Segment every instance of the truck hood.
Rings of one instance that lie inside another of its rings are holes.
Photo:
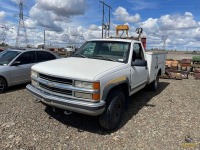
[[[85,58],[73,57],[68,57],[70,58],[66,58],[54,60],[37,64],[32,67],[32,70],[42,73],[57,76],[62,77],[66,77],[68,78],[92,81],[94,80],[94,78],[101,74],[110,73],[119,69],[116,68],[123,68],[123,66],[127,66],[124,63],[109,61],[94,59]]]

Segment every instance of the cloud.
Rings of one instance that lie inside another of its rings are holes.
[[[135,15],[130,15],[125,8],[121,7],[118,7],[113,14],[115,16],[116,20],[124,22],[129,22],[133,23],[141,21],[140,20],[140,16],[137,12]]]
[[[185,12],[185,14],[181,16],[182,15],[167,15],[161,16],[159,20],[160,28],[163,30],[168,30],[185,29],[194,28],[198,27],[198,23],[194,20],[193,14],[189,12]]]
[[[144,28],[144,30],[148,30],[150,34],[151,33],[154,33],[158,31],[159,30],[158,19],[156,18],[157,19],[150,18],[145,21],[140,23],[139,22],[140,27]]]
[[[151,2],[148,2],[144,0],[137,0],[131,1],[129,0],[129,1],[133,6],[133,10],[138,11],[138,10],[149,9],[153,9],[158,7],[158,4],[154,2],[150,1]]]
[[[47,11],[45,11],[41,12],[41,9],[38,9],[37,6],[33,6],[30,11],[29,14],[30,12],[30,18],[33,20],[30,22],[36,22],[38,26],[44,27],[45,28],[49,28],[47,29],[55,31],[59,32],[63,31],[61,27],[58,25],[56,23],[54,14],[50,13]]]
[[[37,6],[39,8],[43,10],[50,11],[55,14],[61,16],[67,17],[75,15],[80,15],[85,13],[87,7],[86,4],[86,0],[55,0],[50,0],[52,1],[46,0],[36,0]]]
[[[152,47],[157,47],[162,48],[163,43],[162,38],[163,35],[168,35],[167,45],[166,45],[168,49],[170,48],[174,49],[175,48],[182,49],[186,49],[189,47],[190,49],[195,48],[197,44],[200,40],[200,24],[194,18],[193,14],[189,12],[185,12],[184,14],[180,15],[181,14],[171,15],[167,14],[162,16],[159,18],[149,18],[146,20],[142,22],[137,23],[138,26],[143,28],[145,33],[146,33],[147,39],[147,46]]]
[[[59,32],[63,31],[62,27],[60,25],[60,21],[65,22],[67,23],[71,21],[70,18],[74,16],[81,15],[83,15],[85,12],[87,7],[86,0],[62,0],[50,0],[52,1],[46,0],[36,0],[36,4],[32,7],[29,13],[31,19],[37,22],[37,25]]]
[[[94,4],[87,10],[87,3],[96,3],[97,2],[88,2],[88,0],[53,0],[49,1],[45,0],[36,0],[33,7],[29,10],[29,18],[25,20],[25,25],[27,28],[27,33],[30,40],[31,38],[31,44],[42,43],[44,36],[43,30],[46,29],[46,43],[54,45],[61,43],[65,46],[67,42],[71,41],[71,43],[83,43],[84,39],[101,38],[101,4],[95,7]],[[155,18],[148,18],[141,21],[141,17],[140,14],[131,13],[130,10],[126,9],[122,7],[117,7],[119,8],[113,10],[114,18],[111,19],[111,27],[110,36],[115,36],[116,33],[115,30],[116,25],[120,23],[129,25],[129,35],[131,36],[135,34],[135,29],[138,27],[142,27],[147,38],[147,45],[148,49],[155,48],[162,48],[163,44],[162,37],[164,35],[168,35],[166,47],[168,49],[173,48],[181,49],[190,48],[198,44],[200,40],[200,24],[191,12],[186,12],[182,14],[163,14],[162,16]],[[156,7],[156,3],[150,2],[153,4],[148,6],[145,4],[150,3],[143,0],[140,1],[136,0],[132,8],[136,10],[147,9],[151,8],[152,9]],[[7,42],[15,44],[15,41],[18,24],[15,23],[14,25],[6,25],[10,28],[14,26],[16,30],[7,33]],[[0,11],[0,18],[6,15],[6,19],[9,12],[13,15],[18,13],[18,8],[16,4],[17,12],[9,11],[12,7],[3,7],[3,4],[1,9],[5,11],[5,14]],[[82,17],[86,12],[87,19]],[[94,8],[97,9],[94,16]],[[68,38],[65,34],[69,34]],[[42,27],[44,28],[39,28],[38,26]],[[2,3],[0,1],[0,6]],[[14,1],[18,0],[11,0]]]
[[[36,27],[37,22],[33,20],[29,19],[28,19],[26,20],[25,21],[25,26],[26,28],[35,29]]]
[[[175,34],[179,32],[183,32],[184,30],[184,33],[190,30],[191,29],[195,29],[199,27],[199,23],[198,22],[194,20],[193,14],[189,12],[185,12],[184,15],[164,15],[159,18],[149,18],[145,21],[143,22],[139,22],[138,25],[146,30],[147,30],[150,32],[158,32],[158,31],[162,32],[166,32],[173,33]],[[174,31],[175,30],[177,31]]]
[[[4,19],[5,15],[5,12],[4,11],[0,11],[0,19]]]
[[[92,24],[91,26],[90,24],[89,30],[91,30],[95,31],[100,29],[100,27],[94,24]]]

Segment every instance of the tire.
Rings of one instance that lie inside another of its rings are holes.
[[[3,93],[7,88],[7,82],[5,80],[5,78],[4,80],[1,76],[0,79],[0,93]]]
[[[123,93],[123,92],[117,90],[112,92],[111,92],[108,97],[107,100],[106,108],[104,112],[100,115],[99,120],[101,127],[102,127],[108,130],[112,130],[118,127],[121,122],[121,119],[124,111],[125,97]]]
[[[156,78],[150,85],[150,90],[153,91],[157,91],[159,83],[159,78],[158,74]]]

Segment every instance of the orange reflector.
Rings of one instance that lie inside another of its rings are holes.
[[[93,100],[100,100],[100,94],[99,93],[95,93],[94,95],[93,93]]]
[[[100,82],[94,82],[93,85],[93,89],[96,90],[100,90]]]

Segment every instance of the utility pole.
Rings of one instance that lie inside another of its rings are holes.
[[[14,46],[19,47],[20,43],[21,45],[20,41],[20,37],[21,39],[24,35],[25,41],[28,47],[28,39],[26,29],[24,22],[23,6],[23,2],[24,1],[20,0],[19,7],[19,15],[18,13],[19,17],[19,23],[18,28],[16,41],[16,45]],[[21,33],[22,32],[24,33]]]
[[[108,36],[109,38],[110,28],[110,7],[109,10],[109,27],[108,32]]]
[[[103,34],[104,28],[103,30],[104,26],[104,12],[105,14],[104,10],[105,6],[104,8],[104,2],[100,1],[103,5],[103,7],[102,14],[103,12],[102,17],[102,40],[103,38]]]
[[[45,43],[46,39],[45,35],[46,37],[45,30],[44,28],[44,50],[46,46],[46,41]]]
[[[103,1],[99,1],[101,2],[103,6],[102,15],[102,38],[104,38],[104,29],[105,31],[105,38],[106,36],[106,31],[108,31],[108,35],[109,37],[110,25],[110,9],[113,9]],[[108,24],[104,24],[105,12],[105,5],[108,9],[109,7],[109,19]]]
[[[168,38],[168,35],[164,35],[162,36],[163,44],[163,50],[166,50],[166,42]]]

